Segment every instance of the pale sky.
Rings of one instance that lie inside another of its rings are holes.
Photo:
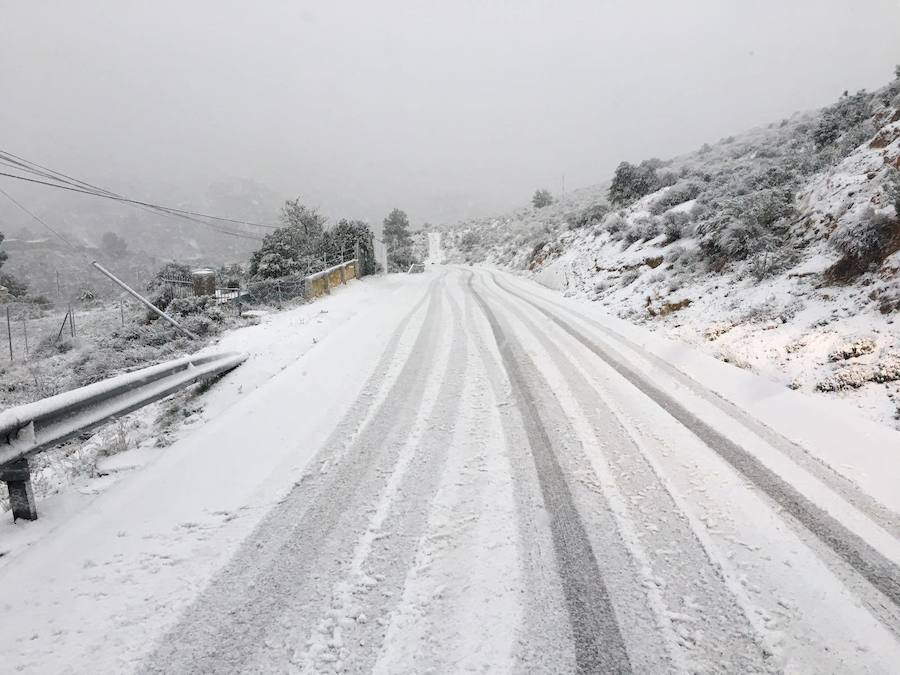
[[[900,0],[801,0],[473,2],[337,2],[185,0],[84,0],[78,1],[0,0],[0,148],[137,197],[161,199],[170,189],[201,195],[209,184],[223,178],[255,178],[285,197],[299,195],[332,217],[358,217],[378,221],[395,205],[408,211],[414,224],[495,213],[526,203],[537,186],[559,191],[563,172],[569,189],[605,181],[619,161],[671,156],[798,111],[829,104],[847,89],[876,88],[888,82],[900,57]]]

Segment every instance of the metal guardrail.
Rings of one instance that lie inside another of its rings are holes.
[[[57,445],[74,436],[116,417],[126,414],[169,395],[197,381],[211,379],[238,367],[248,356],[238,352],[211,355],[185,357],[118,376],[28,404],[8,409],[0,414],[0,480],[7,483],[14,520],[20,518],[35,520],[37,516],[30,479],[29,456]]]

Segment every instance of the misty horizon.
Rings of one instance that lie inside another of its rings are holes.
[[[658,3],[654,11],[618,3],[495,3],[487,7],[471,3],[415,8],[407,3],[339,3],[329,6],[272,2],[251,9],[230,3],[157,4],[127,8],[108,1],[66,5],[6,4],[0,51],[0,75],[9,93],[0,113],[5,149],[134,197],[199,205],[212,184],[250,179],[271,190],[277,201],[297,196],[332,219],[357,218],[377,224],[395,206],[408,212],[414,227],[488,215],[526,204],[535,188],[574,190],[608,180],[619,161],[678,155],[708,142],[833,102],[845,90],[871,89],[885,83],[900,56],[893,40],[900,25],[900,7],[892,2],[763,4],[723,8],[712,2]],[[54,190],[2,183],[39,213],[63,219]],[[74,196],[88,210],[92,199]]]

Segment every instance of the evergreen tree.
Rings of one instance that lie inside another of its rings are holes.
[[[384,240],[390,250],[393,249],[399,250],[411,247],[412,239],[409,229],[410,225],[407,215],[404,211],[395,208],[383,221],[383,234]]]
[[[551,193],[545,189],[537,189],[532,198],[532,203],[535,208],[543,208],[553,203],[553,198]]]
[[[282,210],[281,219],[284,226],[273,231],[265,236],[259,249],[252,254],[250,264],[250,274],[255,277],[275,278],[303,273],[309,270],[316,271],[324,266],[322,252],[325,218],[314,209],[301,204],[297,198],[286,202]]]
[[[389,271],[406,271],[412,263],[417,262],[413,249],[413,241],[409,229],[410,225],[406,213],[396,208],[383,220],[383,237],[388,250],[388,257]]]

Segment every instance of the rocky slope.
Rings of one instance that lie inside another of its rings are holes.
[[[762,373],[793,388],[851,399],[874,418],[900,427],[900,171],[900,67],[896,79],[879,91],[846,95],[824,110],[800,114],[670,160],[620,165],[612,181],[572,193],[543,208],[524,207],[504,216],[460,222],[444,232],[443,245],[450,260],[489,263],[519,270],[564,293],[591,298],[622,318],[650,325],[702,348],[737,366]]]

